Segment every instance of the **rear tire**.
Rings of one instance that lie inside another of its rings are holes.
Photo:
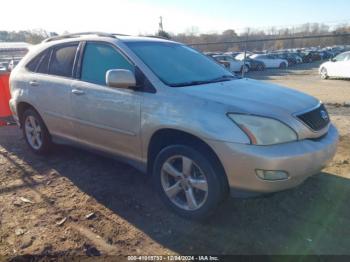
[[[285,62],[281,62],[283,63],[280,63],[279,68],[282,69],[286,69],[287,68],[287,64]]]
[[[26,110],[23,114],[22,121],[22,127],[24,137],[29,147],[34,153],[42,155],[48,152],[52,146],[51,137],[41,117],[35,110],[30,108]]]
[[[259,71],[264,71],[265,70],[265,66],[262,64],[258,64],[257,69]]]
[[[186,145],[173,145],[165,148],[159,153],[155,160],[153,176],[155,186],[161,198],[165,204],[179,215],[188,219],[203,220],[210,216],[216,209],[227,194],[227,190],[224,189],[223,185],[227,185],[225,176],[222,172],[204,152],[200,152]]]

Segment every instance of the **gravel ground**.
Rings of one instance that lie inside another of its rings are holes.
[[[336,157],[321,173],[312,177],[295,189],[258,198],[248,199],[230,199],[221,206],[215,216],[205,223],[198,223],[185,220],[169,212],[155,194],[148,177],[129,166],[95,154],[64,146],[57,146],[52,154],[44,157],[33,155],[26,146],[18,127],[0,127],[0,254],[7,257],[19,257],[27,254],[43,256],[50,255],[71,258],[78,255],[85,256],[181,254],[350,254],[350,211],[348,201],[350,194],[350,108],[333,104],[328,106],[331,116],[341,133],[341,139]],[[270,70],[263,73],[250,73],[250,77],[261,79],[297,88],[318,97],[327,103],[342,103],[350,100],[350,82],[339,80],[319,81],[314,68],[309,66],[291,70],[291,75],[285,76],[277,70]]]

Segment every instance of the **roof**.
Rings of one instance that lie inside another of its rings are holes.
[[[69,41],[92,39],[101,38],[99,37],[106,38],[115,39],[127,42],[137,42],[141,41],[156,42],[173,42],[169,40],[159,37],[151,36],[147,37],[143,36],[131,36],[120,34],[112,34],[101,32],[82,32],[80,33],[76,33],[61,35],[55,36],[44,40],[45,43],[50,42],[62,41],[64,42]]]

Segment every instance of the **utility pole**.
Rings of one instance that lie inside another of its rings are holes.
[[[159,27],[159,32],[163,32],[164,31],[163,26],[163,21],[162,16],[158,17],[160,18]]]
[[[246,63],[247,49],[248,35],[249,37],[250,28],[247,28],[247,32],[245,44],[244,51],[244,64],[242,70],[242,78],[244,78],[245,74]]]

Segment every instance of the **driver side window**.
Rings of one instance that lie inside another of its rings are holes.
[[[107,44],[101,43],[87,43],[85,47],[84,55],[82,64],[81,79],[83,81],[101,85],[106,85],[106,79],[105,81],[106,72],[111,69],[125,69],[130,70],[134,73],[134,66],[121,54],[117,50],[111,46]]]

